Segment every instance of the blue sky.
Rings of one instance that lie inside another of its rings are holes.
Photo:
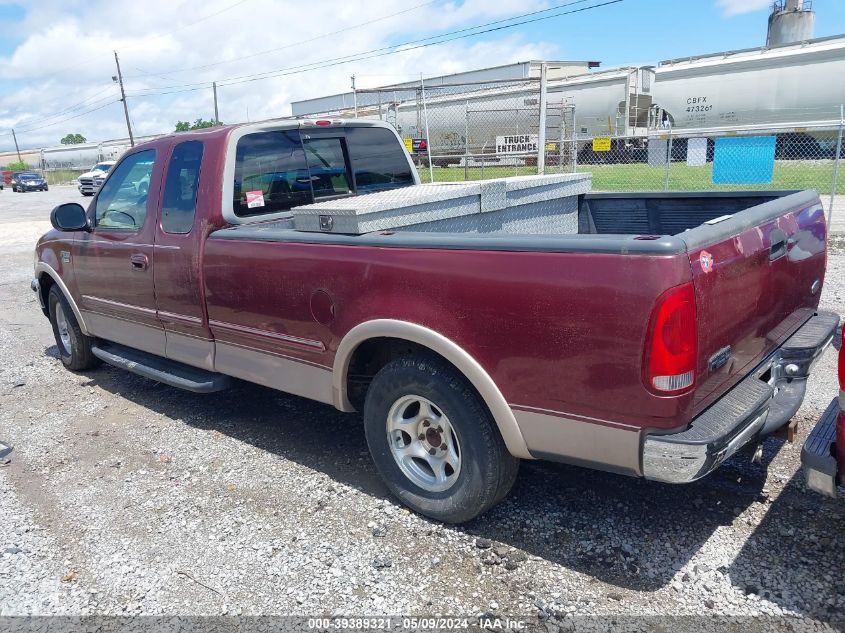
[[[15,128],[24,147],[54,146],[65,133],[81,133],[91,141],[125,137],[126,130],[116,85],[110,79],[115,72],[113,50],[120,54],[133,126],[138,135],[172,132],[175,121],[212,117],[211,82],[218,82],[221,121],[234,122],[289,115],[289,102],[348,91],[350,74],[356,74],[363,89],[416,78],[534,59],[602,61],[602,67],[649,64],[665,59],[764,45],[769,0],[631,0],[432,47],[285,76],[278,75],[279,69],[380,48],[572,3],[572,9],[599,4],[604,0],[317,0],[310,14],[299,0],[107,0],[33,0],[26,2],[0,1],[0,152],[11,147],[10,128]],[[814,0],[817,37],[845,33],[845,0]],[[252,83],[234,83],[231,79],[249,73],[275,73]]]
[[[602,61],[604,66],[655,63],[660,60],[765,45],[768,10],[764,8],[728,16],[715,0],[625,0],[617,4],[520,28],[526,37],[557,41],[565,58],[592,59]],[[816,12],[816,37],[845,34],[845,0],[813,0],[813,6]],[[760,2],[740,2],[736,5],[760,6]],[[770,0],[761,4],[772,4]]]

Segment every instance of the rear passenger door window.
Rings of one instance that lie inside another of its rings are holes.
[[[147,212],[149,183],[152,176],[155,159],[155,150],[146,150],[130,155],[117,165],[100,190],[95,203],[95,225],[97,229],[108,229],[138,231],[145,223]]]
[[[162,208],[161,226],[166,233],[189,233],[193,225],[195,216],[197,195],[203,151],[203,143],[199,141],[188,141],[179,144],[175,147],[171,156],[166,179]]]

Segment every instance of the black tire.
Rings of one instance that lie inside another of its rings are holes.
[[[364,423],[368,445],[377,470],[392,493],[403,503],[417,512],[433,519],[449,523],[460,523],[468,521],[488,510],[506,496],[514,482],[520,461],[509,453],[491,415],[478,395],[465,378],[450,365],[438,358],[420,355],[411,355],[391,361],[376,374],[367,392],[364,409]],[[399,466],[392,453],[387,428],[388,416],[394,405],[410,395],[428,399],[448,419],[460,449],[460,468],[452,485],[443,491],[430,491],[414,482]]]
[[[50,318],[57,347],[62,363],[71,371],[81,371],[94,368],[100,364],[100,360],[92,353],[91,349],[94,339],[84,334],[81,330],[70,305],[58,286],[53,285],[48,294],[48,303]],[[57,314],[63,315],[67,328],[67,335],[70,341],[70,348],[63,342],[57,321]]]

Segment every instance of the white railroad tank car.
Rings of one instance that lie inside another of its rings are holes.
[[[788,128],[800,128],[812,134],[814,129],[836,129],[840,122],[840,105],[845,103],[845,35],[767,48],[750,49],[661,62],[655,70],[654,107],[650,123],[652,129],[666,129],[703,134],[722,130],[747,131]]]
[[[87,169],[100,160],[99,144],[85,144],[66,145],[44,148],[41,152],[41,159],[44,170],[72,169],[71,170]]]

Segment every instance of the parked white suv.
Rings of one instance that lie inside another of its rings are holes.
[[[94,181],[97,176],[104,176],[115,165],[116,161],[103,161],[93,166],[91,170],[83,174],[78,177],[78,188],[81,194],[85,196],[90,196],[94,194],[96,190]]]

